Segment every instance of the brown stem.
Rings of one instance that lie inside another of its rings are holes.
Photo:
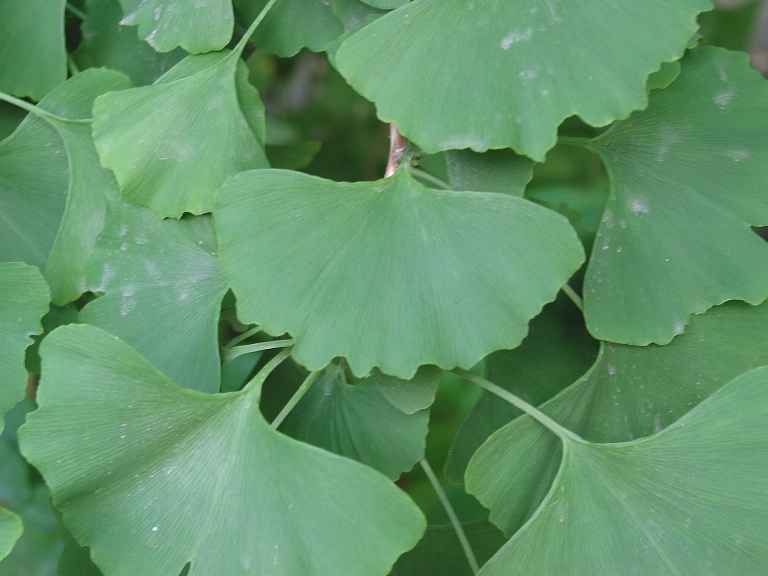
[[[400,166],[408,146],[408,142],[394,123],[390,125],[390,150],[388,162],[385,174],[385,177],[390,177],[397,171]]]

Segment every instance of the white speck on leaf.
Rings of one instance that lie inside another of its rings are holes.
[[[501,44],[502,49],[509,50],[513,45],[530,40],[533,34],[532,28],[528,28],[523,31],[518,30],[510,32],[509,34],[502,39]]]
[[[713,102],[722,110],[725,111],[734,99],[735,95],[735,90],[731,88],[718,94],[713,98]]]
[[[649,213],[650,209],[647,203],[644,199],[636,198],[631,201],[630,205],[630,209],[633,214],[638,215],[644,215]]]

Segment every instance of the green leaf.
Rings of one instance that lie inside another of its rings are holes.
[[[85,291],[85,274],[87,263],[98,235],[103,227],[107,198],[118,196],[116,184],[112,175],[100,165],[87,123],[63,121],[49,116],[30,114],[13,134],[0,144],[0,206],[4,225],[0,229],[0,261],[24,261],[42,268],[51,287],[53,302],[61,306],[75,300]],[[81,119],[89,116],[93,101],[99,94],[128,86],[129,80],[121,73],[101,69],[84,71],[59,86],[40,103],[40,108],[64,118]]]
[[[324,367],[337,355],[346,358],[355,376],[363,377],[376,366],[385,373],[409,380],[420,365],[433,364],[443,368],[470,367],[493,350],[516,347],[526,334],[528,322],[552,298],[582,262],[583,251],[573,230],[562,217],[525,200],[504,194],[432,190],[416,182],[405,169],[393,177],[375,182],[339,183],[301,174],[275,170],[251,171],[232,178],[222,190],[215,217],[222,263],[237,299],[240,320],[261,325],[270,334],[290,333],[295,339],[294,358],[313,371]]]
[[[169,576],[191,562],[190,576],[216,574],[237,575],[277,573],[289,576],[322,575],[343,572],[351,576],[385,575],[398,556],[416,544],[426,525],[419,509],[385,477],[365,466],[298,442],[271,429],[259,412],[260,381],[240,393],[209,395],[181,388],[124,343],[92,326],[70,326],[57,329],[41,346],[46,381],[38,396],[39,408],[19,432],[24,455],[40,470],[67,525],[81,544],[90,546],[97,565],[108,575]],[[359,543],[365,542],[365,554],[359,553]]]
[[[65,0],[4,0],[0,5],[0,90],[22,97],[29,97],[39,100],[51,90],[66,79],[67,71],[64,25]]]
[[[175,220],[162,220],[149,210],[127,205],[112,208],[105,231],[100,238],[89,270],[90,290],[104,295],[87,305],[80,314],[82,322],[98,326],[130,343],[158,368],[183,386],[209,392],[219,391],[220,369],[218,327],[221,305],[227,287],[214,255],[207,251],[197,226],[206,226],[208,235],[212,234],[210,218]]]
[[[768,368],[759,368],[737,378],[662,432],[644,439],[618,444],[596,444],[564,436],[560,471],[542,504],[524,527],[481,569],[481,576],[537,574],[623,574],[629,569],[638,574],[720,576],[724,574],[762,575],[768,558],[768,477],[763,473],[768,465],[768,440],[764,431],[768,413]],[[474,457],[467,472],[467,488],[497,515],[506,515],[508,493],[525,488],[526,480],[521,485],[519,470],[529,468],[528,451],[551,432],[526,416],[493,435]]]
[[[259,28],[252,41],[255,46],[267,52],[283,57],[295,56],[303,47],[315,51],[322,51],[344,31],[343,25],[334,13],[327,0],[280,0],[270,11]],[[236,0],[235,4],[238,14],[245,23],[253,22],[269,0]]]
[[[503,151],[492,151],[482,154],[475,153],[470,151],[451,151],[426,159],[428,168],[439,168],[439,176],[443,176],[454,190],[472,190],[504,193],[522,197],[533,176],[533,163],[526,158],[507,150]]]
[[[580,313],[570,301],[563,297],[547,306],[541,314],[531,322],[530,333],[518,349],[493,353],[484,361],[484,372],[486,378],[534,405],[539,405],[569,386],[589,368],[597,352],[597,343],[590,338],[581,320]],[[458,431],[451,447],[445,469],[447,475],[453,482],[462,483],[467,465],[473,454],[492,433],[521,415],[520,411],[505,401],[484,392]]]
[[[184,51],[178,50],[161,54],[139,39],[135,28],[121,25],[122,11],[118,0],[86,0],[86,18],[82,24],[82,41],[73,56],[80,68],[104,66],[121,71],[129,76],[136,85],[145,85],[153,82],[184,57]]]
[[[39,271],[34,267],[21,263],[0,263],[0,371],[3,381],[0,391],[0,432],[3,427],[2,417],[25,396],[27,373],[24,366],[25,350],[32,343],[31,336],[42,332],[41,319],[48,310],[50,295],[48,288]]]
[[[162,216],[179,218],[183,213],[202,214],[212,209],[217,190],[227,177],[248,169],[268,166],[264,150],[264,109],[257,92],[248,83],[248,71],[236,52],[187,57],[151,86],[110,93],[97,99],[94,108],[94,139],[103,165],[114,171],[124,197],[129,201],[149,207]]]
[[[0,507],[0,559],[4,558],[9,554],[16,542],[22,536],[23,528],[21,521],[18,516],[4,508]]]
[[[362,380],[349,380],[343,366],[335,363],[324,369],[309,391],[280,429],[296,438],[371,466],[393,479],[399,478],[402,473],[408,471],[424,457],[429,420],[429,408],[434,400],[437,372],[429,369],[420,372],[414,381],[404,381],[385,376],[377,372]]]
[[[750,66],[747,55],[714,48],[700,48],[685,58],[680,78],[668,89],[654,93],[650,106],[587,145],[601,155],[610,173],[612,189],[586,275],[584,298],[588,329],[598,339],[637,345],[666,344],[683,331],[690,317],[728,300],[743,300],[756,305],[768,298],[768,246],[751,230],[750,225],[768,224],[768,198],[765,183],[768,179],[768,142],[758,118],[768,113],[768,83]]]
[[[603,1],[587,6],[560,1],[527,0],[519,2],[448,0],[415,0],[370,24],[345,41],[335,57],[340,71],[358,91],[376,104],[382,120],[396,123],[404,135],[428,152],[466,148],[481,152],[489,149],[510,148],[540,161],[555,144],[559,123],[576,114],[591,125],[603,126],[647,105],[647,77],[665,62],[679,59],[697,28],[696,15],[713,7],[710,0],[650,0],[640,3],[631,0]]]
[[[583,437],[594,442],[623,442],[650,435],[667,427],[732,379],[752,368],[768,364],[768,345],[763,335],[768,316],[768,305],[753,307],[739,303],[729,303],[694,319],[687,333],[666,346],[633,347],[604,343],[592,369],[574,384],[541,406],[541,410]],[[520,484],[527,484],[527,488],[508,494],[504,515],[492,514],[491,519],[509,535],[519,528],[536,508],[548,489],[557,471],[560,457],[559,445],[555,436],[544,436],[525,454],[526,467],[516,466]],[[515,426],[518,418],[502,430]]]
[[[234,18],[231,0],[204,0],[191,6],[186,0],[120,0],[125,16],[121,24],[131,26],[138,26],[138,35],[145,40],[158,52],[168,52],[180,46],[189,53],[202,53],[223,49],[229,42],[233,34]]]

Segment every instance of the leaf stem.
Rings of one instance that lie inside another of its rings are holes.
[[[31,113],[38,117],[68,123],[91,123],[93,119],[72,119],[63,117],[50,112],[26,101],[0,91],[0,100],[7,102]]]
[[[282,350],[267,362],[254,376],[246,385],[243,389],[243,392],[248,392],[252,390],[257,390],[259,394],[264,383],[271,373],[285,360],[291,355],[291,348],[287,348]]]
[[[256,334],[261,331],[261,326],[255,326],[241,333],[228,342],[224,347],[225,349],[229,349],[234,347],[244,341],[248,339]]]
[[[509,403],[525,413],[534,419],[540,424],[559,437],[563,442],[572,441],[583,443],[585,442],[580,436],[564,427],[535,407],[518,396],[483,378],[465,370],[457,369],[453,371],[466,380]]]
[[[294,340],[290,339],[285,339],[283,340],[275,340],[266,342],[262,342],[230,348],[226,351],[224,356],[226,361],[231,361],[246,354],[263,351],[289,347],[294,344]]]
[[[390,177],[396,173],[401,164],[408,146],[408,141],[400,132],[396,125],[393,122],[390,126],[390,148],[387,166],[385,173],[385,177]]]
[[[237,55],[238,58],[253,35],[258,27],[265,18],[269,12],[279,0],[269,0],[261,11],[247,29],[235,47],[232,53]]]
[[[449,499],[427,459],[421,459],[420,465],[432,486],[452,525],[473,574],[478,574],[479,570],[479,565],[462,525]]]
[[[418,168],[412,166],[408,168],[414,176],[427,182],[435,185],[442,189],[452,190],[452,187],[446,182],[439,178],[434,176],[427,172]]]
[[[579,310],[583,313],[584,309],[582,299],[569,284],[566,283],[562,288],[562,290]]]
[[[67,2],[65,6],[66,10],[70,12],[73,15],[81,20],[85,20],[87,17],[86,13],[72,5],[71,3]]]
[[[271,424],[273,429],[278,429],[283,422],[301,400],[305,396],[320,374],[320,371],[315,371],[308,375],[296,391],[280,411]]]

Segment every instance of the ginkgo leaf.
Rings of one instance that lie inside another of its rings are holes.
[[[587,574],[631,574],[721,576],[725,574],[763,575],[768,558],[768,481],[768,438],[765,433],[765,422],[768,417],[768,368],[758,368],[732,381],[666,429],[651,437],[620,444],[595,444],[561,432],[562,456],[557,476],[542,504],[525,524],[480,571],[481,576],[511,576],[527,574],[550,574],[581,576]],[[466,479],[468,489],[497,515],[505,515],[508,495],[525,487],[519,483],[519,470],[529,468],[528,451],[552,433],[529,417],[521,418],[494,434],[470,462]]]
[[[0,560],[4,558],[9,554],[17,540],[20,538],[23,531],[23,527],[21,521],[17,515],[0,506]]]
[[[128,75],[136,85],[150,84],[180,61],[186,54],[181,50],[164,53],[158,53],[138,37],[136,29],[119,24],[123,14],[118,0],[86,0],[86,17],[82,24],[82,40],[73,56],[79,67],[84,68],[103,66],[118,70]]]
[[[122,74],[102,69],[83,71],[59,86],[40,103],[41,112],[30,114],[9,138],[0,143],[0,235],[0,261],[24,261],[42,268],[50,286],[54,303],[62,305],[75,300],[85,291],[86,265],[97,237],[103,227],[107,199],[118,194],[113,176],[100,165],[87,123],[61,120],[89,118],[93,100],[100,94],[129,86],[129,80]],[[58,116],[45,115],[46,111]]]
[[[99,239],[91,262],[89,277],[91,290],[104,295],[84,307],[80,316],[82,322],[98,326],[131,344],[158,368],[182,385],[208,392],[218,391],[220,379],[218,324],[222,300],[228,289],[215,257],[196,240],[198,222],[189,219],[163,221],[147,209],[128,205],[111,208],[107,226]],[[209,217],[200,217],[208,229],[208,234],[212,234]]]
[[[531,322],[530,332],[519,348],[511,351],[501,351],[491,354],[484,362],[484,374],[486,378],[534,405],[538,405],[551,398],[569,386],[587,371],[595,358],[598,346],[589,336],[581,320],[580,313],[570,301],[562,297],[555,302],[547,306],[541,314]],[[522,414],[517,408],[491,394],[483,393],[457,432],[450,449],[445,469],[446,474],[453,482],[462,483],[466,467],[473,454],[491,434]]]
[[[268,52],[284,57],[295,56],[303,47],[317,52],[323,50],[344,31],[341,21],[337,18],[327,0],[280,0],[267,15],[258,32],[253,38],[252,43],[257,47]],[[253,21],[269,0],[235,0],[235,6],[239,15],[247,22]]]
[[[39,100],[51,90],[66,79],[67,70],[64,25],[65,0],[4,0],[0,5],[0,90],[24,97],[29,97]]]
[[[189,576],[220,574],[231,576],[272,573],[288,576],[321,576],[342,572],[351,576],[386,575],[398,556],[415,545],[425,528],[425,519],[413,502],[381,474],[358,463],[296,441],[273,430],[259,413],[260,381],[238,393],[209,395],[181,388],[123,342],[92,326],[59,327],[42,345],[43,368],[47,379],[38,396],[39,408],[19,431],[23,454],[40,470],[69,529],[81,544],[90,546],[94,562],[109,576],[135,575],[160,576],[177,573],[189,562]]]
[[[597,442],[623,442],[650,435],[663,429],[681,417],[727,382],[750,369],[768,364],[768,344],[763,336],[768,314],[768,305],[754,307],[739,303],[731,303],[714,309],[694,319],[687,333],[666,346],[632,347],[605,343],[591,369],[571,386],[541,406],[541,410],[586,439]],[[534,511],[545,494],[557,471],[560,456],[557,438],[551,435],[542,437],[526,452],[526,467],[516,466],[520,485],[527,484],[527,489],[508,493],[504,515],[494,514],[491,519],[508,534],[513,533]],[[502,387],[513,390],[508,381]]]
[[[429,420],[429,408],[434,400],[438,371],[427,369],[418,374],[413,381],[402,381],[375,372],[366,379],[349,381],[342,365],[334,363],[322,371],[306,395],[283,424],[280,429],[296,438],[344,456],[350,457],[379,470],[395,480],[424,458]]]
[[[633,0],[604,0],[587,6],[561,0],[511,2],[499,0],[416,0],[382,17],[346,40],[336,55],[337,66],[353,87],[376,104],[381,119],[396,123],[404,135],[428,152],[467,148],[479,151],[508,147],[540,161],[555,144],[559,123],[576,114],[590,124],[601,127],[647,105],[647,77],[664,63],[680,58],[697,27],[696,16],[712,7],[712,0],[650,0],[640,3]]]
[[[757,305],[768,297],[768,246],[751,230],[751,225],[768,224],[768,197],[765,184],[768,179],[768,144],[758,118],[768,113],[768,84],[749,64],[748,56],[715,48],[699,48],[686,57],[680,77],[668,88],[654,93],[648,110],[638,113],[586,145],[601,155],[610,175],[612,189],[587,272],[584,293],[586,319],[590,332],[599,339],[629,344],[667,343],[683,331],[690,317],[724,301],[738,299]]]
[[[436,175],[445,178],[446,182],[455,190],[471,190],[504,193],[522,197],[533,176],[533,163],[527,158],[506,150],[504,151],[491,151],[481,154],[470,151],[450,151],[425,159],[426,167],[431,172],[437,170]]]
[[[559,215],[520,198],[503,194],[436,190],[423,187],[403,168],[394,177],[374,182],[339,183],[297,173],[275,170],[253,171],[237,175],[223,187],[215,216],[222,264],[237,298],[240,320],[261,325],[270,334],[290,333],[296,340],[293,357],[311,370],[323,369],[335,356],[345,357],[356,376],[365,376],[376,366],[385,373],[409,380],[421,365],[434,364],[443,368],[470,367],[493,350],[516,347],[526,335],[528,324],[579,267],[584,253],[572,227]]]
[[[2,374],[2,387],[0,387],[0,431],[2,431],[4,415],[25,396],[27,375],[24,364],[25,351],[32,342],[31,336],[42,333],[41,319],[48,310],[50,295],[49,290],[38,269],[23,263],[0,263],[0,374]]]
[[[191,4],[183,0],[120,0],[125,15],[121,24],[128,26],[138,26],[138,35],[149,43],[157,52],[168,52],[179,46],[190,53],[201,53],[220,50],[228,44],[232,36],[234,24],[234,17],[231,0],[199,0]]]
[[[264,109],[256,90],[248,84],[248,71],[237,51],[187,57],[151,86],[106,94],[95,101],[93,134],[102,164],[114,172],[124,197],[129,201],[149,207],[162,216],[179,217],[184,213],[201,214],[212,210],[217,190],[227,177],[247,169],[269,166],[264,151]]]

